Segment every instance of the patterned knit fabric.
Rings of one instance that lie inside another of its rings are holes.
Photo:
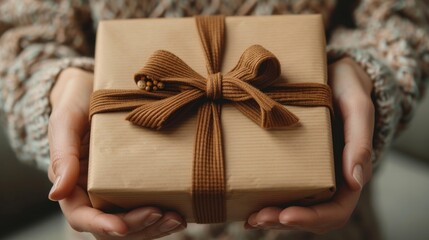
[[[100,20],[108,19],[154,17],[180,17],[200,14],[253,15],[316,13],[323,13],[329,38],[327,52],[331,61],[349,55],[364,68],[373,81],[374,87],[373,99],[376,109],[373,162],[377,165],[384,150],[389,146],[398,130],[402,129],[411,118],[415,109],[417,101],[422,97],[425,83],[429,80],[429,2],[424,0],[324,0],[188,0],[137,1],[133,0],[74,0],[68,1],[42,0],[0,1],[0,119],[6,130],[12,146],[19,158],[23,161],[37,165],[41,169],[46,170],[49,163],[49,153],[47,135],[47,128],[50,111],[49,94],[61,70],[71,66],[93,71],[93,52],[96,26]],[[281,234],[274,232],[253,231],[254,237],[247,236],[242,239],[279,239]],[[221,225],[210,230],[212,234],[221,236],[227,230],[231,232],[238,231],[231,225]],[[221,239],[241,239],[232,235],[226,235]],[[330,239],[356,239],[339,237]]]

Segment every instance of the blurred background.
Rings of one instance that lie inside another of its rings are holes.
[[[383,236],[387,240],[401,240],[405,239],[422,240],[429,239],[429,144],[429,100],[427,96],[420,106],[413,121],[409,127],[396,141],[393,148],[389,151],[384,161],[373,178],[374,201]],[[47,200],[47,195],[51,186],[45,173],[36,170],[17,161],[7,142],[4,134],[0,131],[0,239],[9,240],[48,240],[52,239],[59,240],[91,239],[89,235],[76,234],[67,224],[60,211],[57,204]]]

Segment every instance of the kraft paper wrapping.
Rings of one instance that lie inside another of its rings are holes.
[[[335,178],[330,114],[328,109],[323,107],[286,107],[300,119],[300,124],[294,127],[272,130],[262,129],[232,106],[225,104],[222,108],[221,122],[222,126],[227,185],[227,221],[243,221],[253,212],[267,206],[285,206],[290,203],[311,204],[329,199],[335,191]],[[106,210],[114,208],[130,209],[142,206],[156,206],[177,211],[185,217],[188,222],[193,222],[192,201],[192,168],[197,114],[190,114],[186,120],[165,130],[157,131],[136,126],[125,120],[127,113],[98,113],[92,118],[88,178],[88,192],[94,207]],[[172,52],[203,76],[207,76],[203,52],[193,17],[177,19],[148,19],[103,21],[98,25],[94,90],[105,89],[136,89],[132,75],[144,65],[149,56],[156,50],[163,49]],[[279,59],[282,68],[281,81],[327,83],[327,74],[324,29],[321,15],[297,15],[291,16],[241,17],[226,17],[226,41],[222,72],[226,72],[235,66],[244,50],[253,44],[259,44],[269,50]]]

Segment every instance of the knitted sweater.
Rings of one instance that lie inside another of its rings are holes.
[[[100,20],[120,18],[169,17],[216,14],[231,15],[256,15],[318,13],[323,15],[328,36],[327,54],[331,61],[344,56],[349,56],[359,63],[372,79],[374,88],[373,99],[376,110],[376,122],[373,145],[373,163],[377,164],[384,150],[388,147],[396,133],[409,121],[422,94],[429,75],[429,9],[429,2],[425,0],[358,0],[354,1],[326,0],[262,0],[163,0],[159,1],[75,0],[66,1],[44,0],[5,0],[0,2],[0,120],[5,128],[11,144],[19,158],[23,161],[37,165],[41,169],[46,170],[49,164],[49,154],[47,129],[50,112],[49,94],[59,73],[67,67],[78,67],[92,72],[94,67],[93,53],[96,26]],[[277,239],[280,235],[272,233],[264,234],[256,232],[254,238]],[[210,232],[219,234],[226,228],[235,231],[231,226],[221,225],[212,227]]]

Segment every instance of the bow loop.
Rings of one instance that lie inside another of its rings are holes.
[[[205,91],[205,78],[196,72],[181,59],[173,53],[163,50],[155,51],[147,61],[144,67],[139,70],[134,76],[135,83],[142,79],[152,79],[163,83],[164,84],[168,85],[168,91],[181,91],[190,89],[189,86],[200,89]]]
[[[281,67],[279,62],[275,55],[263,47],[259,45],[252,45],[244,51],[235,67],[225,75],[225,78],[228,77],[239,79],[252,85],[259,89],[263,89],[273,84],[277,80],[281,73]]]
[[[233,100],[232,103],[245,115],[255,122],[255,123],[264,128],[272,128],[288,126],[296,124],[299,120],[296,116],[279,103],[275,101],[258,89],[244,81],[234,78],[229,78],[224,80],[225,85],[235,86],[234,87],[240,90],[241,99],[234,99],[234,95],[227,95],[225,92],[225,99]],[[228,98],[232,96],[232,98]]]

